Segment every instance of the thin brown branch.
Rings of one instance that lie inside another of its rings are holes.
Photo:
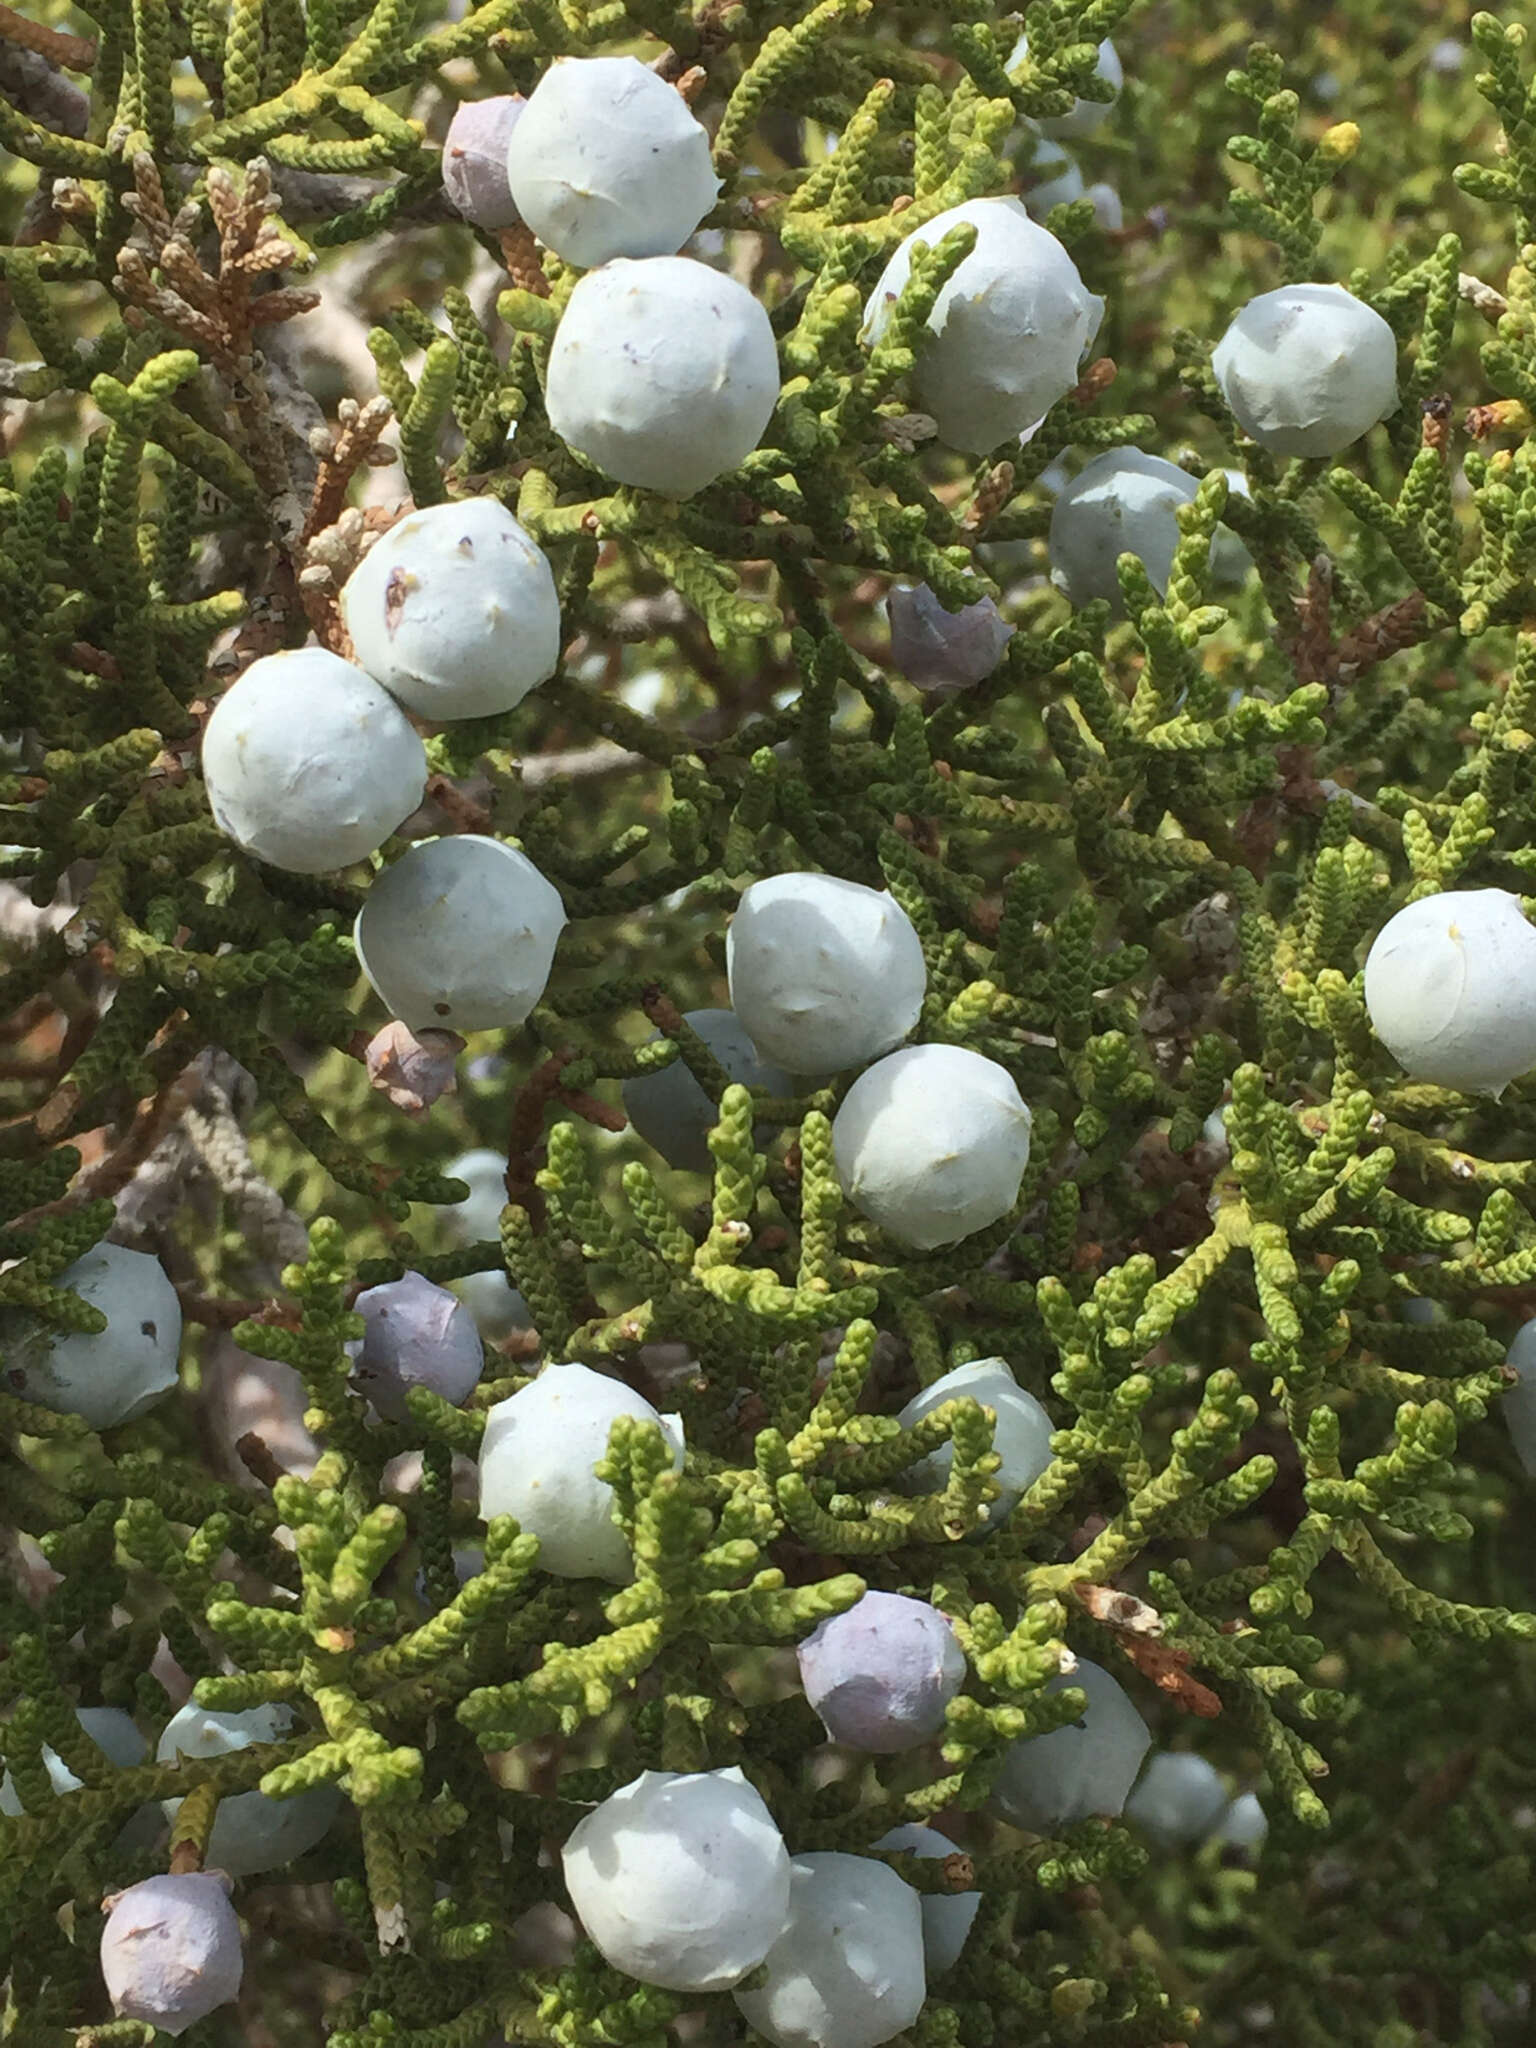
[[[28,19],[7,6],[0,3],[0,39],[35,54],[64,69],[80,72],[89,72],[96,62],[97,45],[94,40],[77,36]]]

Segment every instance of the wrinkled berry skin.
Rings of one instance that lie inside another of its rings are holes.
[[[1022,202],[1006,195],[972,199],[939,214],[912,232],[893,253],[866,304],[861,339],[878,344],[910,275],[915,248],[936,246],[953,227],[968,225],[976,230],[975,245],[941,288],[927,322],[930,335],[913,372],[914,391],[946,445],[982,455],[1034,424],[1079,381],[1081,357],[1098,331],[1105,301],[1087,289],[1066,247],[1031,218]]]
[[[1338,285],[1298,282],[1257,296],[1240,309],[1211,355],[1212,374],[1240,427],[1263,447],[1280,455],[1315,457],[1339,454],[1397,408],[1397,345],[1393,330],[1381,315]]]
[[[109,1913],[100,1942],[100,1967],[117,2016],[146,2021],[165,2033],[177,2037],[214,2010],[238,1997],[243,1971],[242,1933],[222,1873],[208,1871],[151,1877],[104,1901]]]
[[[412,1386],[422,1386],[457,1406],[465,1400],[480,1378],[485,1355],[471,1313],[454,1295],[413,1271],[398,1280],[367,1289],[357,1297],[355,1308],[365,1318],[365,1330],[353,1375],[379,1414],[389,1420],[404,1421],[410,1416],[406,1396]]]
[[[1157,592],[1165,592],[1180,538],[1176,508],[1194,499],[1197,480],[1163,458],[1132,447],[1116,447],[1093,458],[1059,495],[1052,511],[1048,541],[1053,578],[1076,606],[1097,599],[1107,600],[1115,617],[1124,614],[1124,599],[1116,569],[1119,555],[1129,552],[1139,558]]]
[[[926,1971],[919,1895],[886,1865],[864,1856],[820,1851],[792,1859],[789,1922],[765,1958],[766,1979],[758,1989],[732,1994],[751,2027],[775,2048],[878,2048],[915,2022],[926,1998]]]
[[[509,141],[505,172],[522,215],[539,239],[567,262],[587,270],[615,259],[675,255],[713,205],[721,184],[713,169],[708,135],[679,92],[634,56],[559,58],[544,71],[529,101],[527,114]]]
[[[362,667],[317,646],[260,656],[221,696],[204,731],[200,761],[213,821],[239,846],[270,865],[299,874],[328,873],[372,853],[420,805],[428,773],[423,743],[390,693]]]
[[[278,1800],[255,1788],[220,1799],[206,1853],[209,1865],[237,1877],[280,1869],[314,1847],[333,1823],[343,1796],[334,1784],[323,1784]],[[213,1758],[259,1743],[277,1742],[289,1733],[295,1717],[286,1705],[268,1704],[238,1712],[209,1711],[191,1700],[168,1721],[155,1751],[158,1762]],[[166,1817],[174,1822],[181,1801],[177,1797],[161,1801]]]
[[[528,100],[516,93],[461,103],[454,115],[444,141],[441,167],[445,193],[453,207],[470,224],[492,233],[518,225],[521,216],[511,193],[506,157],[512,136]]]
[[[1536,1067],[1536,928],[1525,916],[1518,897],[1502,889],[1443,891],[1416,899],[1389,919],[1369,948],[1364,971],[1365,1006],[1376,1034],[1413,1079],[1497,1099],[1512,1080]]]
[[[995,671],[1016,629],[1003,620],[992,598],[985,597],[954,612],[947,610],[927,584],[894,586],[889,594],[890,665],[919,689],[946,695],[979,684]]]
[[[910,919],[889,893],[838,877],[796,871],[753,882],[743,894],[726,935],[727,972],[733,1009],[762,1055],[794,1073],[823,1076],[868,1061],[898,1045],[918,1020],[927,986],[927,972],[920,939]]]
[[[740,464],[756,448],[778,401],[781,384],[777,345],[767,311],[745,286],[703,262],[678,254],[616,259],[582,276],[566,303],[550,354],[545,396],[550,425],[565,443],[617,481],[682,500]]]
[[[853,1205],[900,1245],[926,1251],[957,1241],[1000,1220],[1015,1203],[1029,1155],[1032,1116],[1006,1068],[969,1048],[928,1042],[894,1051],[867,1068],[849,1089],[833,1121],[834,1160],[840,1183]]]
[[[869,1591],[848,1611],[826,1618],[797,1648],[801,1679],[808,1700],[821,1717],[831,1740],[872,1753],[896,1753],[931,1741],[944,1729],[946,1708],[965,1678],[966,1661],[946,1616],[926,1602],[881,1591]]]
[[[992,1529],[1007,1518],[1022,1496],[1051,1463],[1052,1420],[1037,1399],[1017,1384],[1008,1362],[996,1357],[971,1361],[944,1374],[904,1405],[897,1419],[909,1429],[935,1408],[952,1399],[969,1398],[994,1411],[993,1449],[1000,1461],[994,1477],[1000,1491],[988,1506],[983,1527]],[[946,1442],[903,1475],[903,1486],[917,1492],[937,1492],[946,1484],[953,1461],[953,1444]]]
[[[395,522],[365,553],[341,590],[341,609],[359,665],[400,703],[432,721],[494,716],[512,708],[553,674],[559,659],[562,630],[559,598],[550,561],[512,514],[491,494],[421,507]]]
[[[566,917],[559,891],[519,850],[486,835],[460,834],[415,844],[376,876],[354,923],[354,941],[360,966],[387,1007],[414,1032],[442,1027],[463,1033],[520,1026],[543,994]]]
[[[691,1773],[647,1771],[604,1801],[580,1822],[565,1844],[562,1863],[570,1896],[587,1934],[609,1962],[641,1982],[693,1992],[728,1989],[760,1963],[787,1920],[791,1863],[780,1832],[763,1800],[737,1767]]]

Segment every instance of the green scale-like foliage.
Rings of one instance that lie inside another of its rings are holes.
[[[657,1991],[548,1936],[562,1841],[585,1811],[641,1771],[743,1767],[794,1851],[871,1849],[892,1825],[941,1818],[984,1901],[960,1963],[935,1981],[908,2048],[1493,2047],[1530,2038],[1535,1599],[1527,1486],[1498,1418],[1510,1335],[1536,1299],[1536,1080],[1490,1102],[1406,1077],[1371,1032],[1360,963],[1388,914],[1434,889],[1536,887],[1536,90],[1524,25],[1454,8],[1035,1],[1021,15],[956,0],[483,0],[449,21],[416,0],[106,0],[0,16],[0,930],[0,1317],[100,1330],[59,1276],[108,1232],[161,1253],[188,1316],[179,1396],[103,1436],[0,1387],[0,1746],[22,1813],[0,1820],[0,2038],[21,2048],[150,2048],[142,2023],[112,2020],[94,1955],[103,1898],[206,1847],[222,1799],[339,1786],[343,1817],[295,1867],[242,1884],[247,1988],[187,2039],[396,2048],[747,2042],[732,1999]],[[458,224],[441,195],[440,138],[457,99],[531,88],[552,58],[624,51],[693,88],[722,187],[704,230],[769,308],[784,384],[758,448],[686,502],[613,484],[551,430],[543,396],[552,339],[579,273],[547,250]],[[345,492],[378,508],[494,492],[548,553],[562,600],[562,665],[515,711],[426,731],[434,807],[345,873],[299,878],[240,854],[211,820],[196,757],[207,709],[241,666],[324,625]],[[929,981],[916,1039],[966,1046],[1007,1067],[1034,1115],[1030,1165],[1012,1214],[939,1252],[908,1253],[857,1212],[838,1182],[830,1124],[851,1074],[779,1099],[732,1084],[680,1011],[724,999],[723,928],[751,881],[807,867],[890,890],[921,938]],[[1077,200],[1051,218],[1107,312],[1093,367],[1026,439],[965,459],[938,444],[913,387],[935,299],[974,244],[967,227],[922,253],[877,345],[861,332],[869,289],[910,230],[968,199],[1020,189],[1030,122],[1102,94],[1093,53],[1113,33],[1129,82],[1082,156],[1125,197],[1122,232]],[[454,1096],[411,1120],[370,1086],[358,1052],[382,1018],[348,934],[373,875],[415,836],[484,829],[523,848],[559,888],[570,923],[526,1027],[476,1039]],[[1110,1667],[1166,1746],[1197,1748],[1271,1817],[1263,1854],[1160,1850],[1119,1820],[1030,1835],[986,1810],[1007,1747],[1071,1721],[1080,1695],[1046,1688],[1070,1650]],[[466,1477],[486,1419],[544,1360],[596,1366],[683,1417],[684,1465],[654,1425],[617,1423],[600,1467],[635,1562],[630,1584],[554,1578],[511,1517],[479,1523]],[[1399,407],[1335,461],[1278,459],[1241,434],[1210,371],[1211,347],[1247,297],[1310,278],[1348,285],[1399,340]],[[830,1750],[794,1679],[793,1645],[871,1588],[921,1595],[949,1616],[968,1666],[939,1742],[897,1758]],[[502,1273],[528,1309],[462,1408],[422,1389],[386,1424],[349,1378],[357,1292],[413,1269],[443,1283]],[[1120,618],[1046,581],[1051,465],[1132,443],[1176,458],[1198,482],[1165,591],[1123,555]],[[875,599],[922,581],[950,608],[992,597],[1015,630],[991,675],[970,690],[919,692],[887,665]],[[1055,1424],[1050,1466],[998,1522],[993,1411],[961,1398],[903,1429],[896,1411],[953,1365],[1001,1355]],[[125,1707],[153,1743],[187,1688],[209,1709],[291,1708],[285,1737],[209,1761],[111,1767],[75,1724],[77,1705]],[[669,1169],[624,1129],[617,1085],[676,1059],[717,1105],[710,1179]],[[510,1156],[499,1234],[466,1245],[436,1211],[464,1195],[453,1155],[486,1144]],[[271,1363],[275,1436],[222,1442],[218,1384],[241,1358]],[[952,1865],[888,1854],[921,1892],[961,1886]],[[907,1468],[949,1443],[942,1490],[903,1491]],[[119,1832],[145,1802],[176,1796],[175,1830]],[[352,488],[368,401],[382,484]],[[244,1074],[209,1108],[210,1048]],[[82,1781],[57,1797],[45,1746]]]

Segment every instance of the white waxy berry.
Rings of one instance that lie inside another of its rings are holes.
[[[995,671],[1016,629],[1003,620],[993,599],[985,596],[957,611],[949,611],[925,582],[916,586],[894,585],[887,600],[890,629],[890,665],[912,683],[926,691],[947,694],[979,684]]]
[[[944,1044],[923,1044],[888,1054],[862,1073],[846,1094],[833,1122],[834,1163],[843,1189],[856,1208],[903,1246],[925,1251],[956,1242],[1004,1217],[1016,1201],[1029,1155],[1031,1115],[1006,1069],[970,1049]]]
[[[470,1245],[498,1239],[501,1213],[507,1203],[505,1155],[484,1147],[461,1154],[444,1169],[446,1175],[469,1183],[471,1194],[442,1211],[444,1233],[457,1245]],[[452,1282],[452,1291],[467,1307],[483,1335],[497,1337],[533,1327],[526,1302],[502,1272],[493,1269],[466,1275]]]
[[[446,1233],[459,1245],[468,1245],[498,1238],[500,1216],[508,1201],[506,1185],[507,1156],[489,1148],[476,1148],[457,1156],[443,1169],[445,1177],[466,1182],[471,1192],[458,1202],[445,1206],[441,1212]]]
[[[1028,172],[1031,182],[1023,195],[1024,204],[1033,218],[1043,224],[1055,205],[1069,204],[1086,195],[1086,185],[1081,169],[1069,153],[1054,142],[1042,138],[1037,144]]]
[[[480,1337],[469,1309],[446,1289],[411,1270],[400,1279],[362,1291],[354,1306],[365,1320],[365,1330],[352,1375],[379,1414],[389,1420],[405,1421],[410,1413],[406,1398],[410,1387],[421,1386],[459,1406],[479,1381],[485,1361]]]
[[[704,1174],[713,1168],[707,1139],[718,1119],[718,1110],[680,1056],[663,1068],[626,1080],[621,1091],[624,1110],[637,1134],[671,1166]],[[703,1009],[684,1013],[684,1021],[698,1034],[733,1083],[761,1089],[776,1097],[794,1093],[794,1082],[787,1072],[761,1057],[739,1018],[729,1009]]]
[[[1218,583],[1241,584],[1255,565],[1249,550],[1232,528],[1223,524],[1217,527],[1212,543],[1211,572],[1213,580]],[[1229,486],[1228,496],[1251,500],[1251,489],[1243,472],[1232,467],[1223,470]]]
[[[790,1860],[780,1832],[762,1798],[738,1768],[692,1773],[647,1771],[602,1802],[577,1825],[561,1852],[567,1888],[583,1929],[609,1963],[642,1982],[674,1990],[704,1992],[728,1989],[761,1962],[785,1925],[790,1902]]]
[[[1342,451],[1397,408],[1397,344],[1392,329],[1382,316],[1340,286],[1302,282],[1284,286],[1251,299],[1234,318],[1213,353],[1210,368],[1241,429],[1271,452],[1288,456],[1325,457]]]
[[[316,1845],[331,1827],[340,1805],[340,1792],[328,1783],[276,1800],[255,1787],[220,1800],[204,1858],[208,1866],[239,1877],[284,1867]],[[171,1762],[183,1757],[205,1761],[251,1746],[282,1741],[294,1726],[292,1710],[280,1705],[263,1705],[237,1713],[208,1710],[191,1700],[166,1725],[156,1750],[157,1761]],[[161,1802],[165,1813],[173,1822],[182,1801],[172,1797]]]
[[[1011,196],[974,199],[939,214],[909,235],[893,254],[866,304],[862,338],[878,343],[910,274],[915,249],[936,244],[953,228],[967,222],[978,230],[974,246],[941,288],[927,323],[931,337],[920,353],[913,377],[916,394],[946,443],[965,452],[984,454],[1036,422],[1078,382],[1080,358],[1097,331],[1105,302],[1087,289],[1066,249]]]
[[[776,343],[766,310],[746,287],[706,264],[684,256],[659,256],[636,260],[616,259],[580,279],[568,300],[551,348],[545,397],[551,427],[567,444],[617,481],[683,499],[737,466],[757,447],[778,400],[780,383]]]
[[[1261,1849],[1267,1837],[1269,1825],[1264,1809],[1256,1794],[1248,1792],[1233,1800],[1214,1831],[1216,1840],[1227,1847],[1255,1854]]]
[[[100,1940],[100,1967],[114,2011],[119,2018],[145,2021],[163,2033],[177,2037],[214,2010],[237,1998],[244,1969],[241,1929],[222,1873],[210,1871],[154,1876],[102,1901],[108,1915]]]
[[[1507,1352],[1506,1363],[1518,1373],[1517,1383],[1506,1390],[1499,1400],[1499,1410],[1508,1428],[1514,1449],[1522,1467],[1528,1475],[1536,1476],[1536,1317],[1521,1325]]]
[[[1510,1081],[1536,1066],[1536,930],[1524,916],[1518,898],[1504,890],[1446,891],[1419,898],[1391,917],[1369,948],[1364,973],[1364,997],[1372,1026],[1389,1051],[1413,1078],[1449,1088],[1499,1097]]]
[[[788,1922],[765,1958],[766,1979],[761,1988],[732,1994],[749,2025],[775,2048],[878,2048],[915,2022],[927,1995],[920,1896],[887,1866],[867,1857],[824,1851],[793,1858]]]
[[[713,170],[708,135],[677,90],[634,56],[556,59],[541,77],[509,142],[505,166],[512,193],[523,218],[542,242],[567,262],[588,270],[616,258],[641,258],[675,254],[713,205],[721,185]]]
[[[1221,1775],[1206,1758],[1192,1753],[1160,1751],[1151,1756],[1124,1807],[1124,1816],[1165,1848],[1173,1849],[1198,1843],[1214,1830],[1231,1802]]]
[[[1110,114],[1124,83],[1123,67],[1112,41],[1107,38],[1099,43],[1094,69],[1095,76],[1113,89],[1112,97],[1107,100],[1076,98],[1067,114],[1039,120],[1036,124],[1043,133],[1054,138],[1080,138],[1095,131]],[[1011,71],[1019,65],[1028,53],[1028,34],[1021,34],[1009,55],[1005,68]]]
[[[416,843],[376,877],[355,922],[354,941],[362,970],[389,1010],[413,1031],[436,1027],[466,1033],[521,1025],[540,998],[548,982],[557,941],[566,921],[559,892],[523,853],[491,837],[465,834]]]
[[[1122,198],[1117,189],[1106,181],[1096,181],[1086,186],[1083,196],[1089,199],[1093,206],[1097,225],[1104,233],[1112,235],[1120,233],[1124,225],[1124,210]]]
[[[455,210],[470,224],[492,233],[517,225],[521,217],[510,190],[507,162],[511,136],[528,103],[524,96],[516,93],[463,102],[457,107],[444,140],[441,163],[444,191]]]
[[[203,735],[201,763],[211,811],[220,829],[255,857],[293,873],[324,873],[346,866],[371,854],[421,804],[428,769],[422,741],[391,696],[365,670],[317,646],[260,657],[220,697]]]
[[[674,1469],[683,1468],[682,1419],[659,1414],[643,1397],[621,1383],[579,1364],[555,1363],[547,1366],[532,1383],[488,1410],[479,1457],[481,1519],[507,1513],[540,1541],[539,1563],[544,1570],[560,1577],[596,1577],[623,1584],[633,1577],[633,1562],[626,1536],[613,1518],[613,1489],[593,1469],[606,1456],[611,1426],[622,1416],[659,1425],[673,1447]]]
[[[921,944],[911,920],[889,893],[829,875],[797,871],[755,882],[743,893],[725,940],[731,1003],[754,1043],[766,1057],[801,1075],[829,1074],[874,1058],[900,1043],[919,1018],[928,980]]]
[[[1003,1521],[1051,1461],[1050,1445],[1054,1424],[1034,1395],[1019,1387],[1007,1362],[998,1356],[968,1362],[943,1374],[902,1407],[898,1419],[906,1430],[949,1400],[970,1398],[994,1412],[993,1450],[1000,1460],[995,1480],[1000,1490],[988,1507],[984,1527],[991,1528]],[[953,1445],[947,1441],[904,1474],[904,1486],[918,1492],[937,1492],[946,1484],[953,1461]]]
[[[1104,451],[1088,463],[1061,491],[1052,508],[1048,544],[1054,579],[1076,606],[1094,599],[1107,599],[1117,616],[1125,610],[1117,572],[1118,556],[1128,552],[1139,558],[1158,593],[1165,592],[1180,537],[1176,507],[1194,499],[1197,481],[1169,461],[1135,448],[1121,447]]]
[[[967,1662],[946,1616],[927,1602],[882,1591],[869,1591],[849,1610],[827,1617],[796,1648],[802,1687],[832,1741],[873,1753],[894,1754],[931,1741],[944,1730],[946,1708],[964,1681]]]
[[[1044,1834],[1094,1815],[1120,1815],[1151,1740],[1143,1718],[1114,1678],[1095,1663],[1078,1657],[1075,1671],[1050,1679],[1046,1689],[1055,1693],[1069,1686],[1086,1693],[1086,1708],[1080,1720],[1041,1736],[1019,1738],[1008,1747],[988,1805],[993,1813],[1021,1828]]]
[[[76,1707],[74,1715],[84,1733],[109,1762],[128,1769],[143,1762],[148,1752],[148,1742],[125,1711],[110,1707]],[[82,1781],[53,1749],[45,1744],[41,1750],[41,1759],[54,1792],[61,1796],[80,1789]],[[0,1780],[0,1814],[16,1817],[25,1811],[9,1769]]]
[[[448,721],[497,715],[513,707],[556,671],[562,628],[552,566],[532,538],[498,499],[488,495],[445,502],[410,513],[381,534],[344,584],[341,610],[359,664],[395,697],[425,718]]]
[[[179,1297],[159,1261],[151,1255],[101,1241],[57,1276],[52,1284],[75,1294],[107,1317],[107,1328],[96,1334],[66,1331],[16,1311],[3,1318],[6,1390],[47,1409],[79,1416],[93,1429],[102,1430],[136,1419],[177,1385],[182,1318]]]
[[[494,1339],[505,1337],[514,1331],[526,1331],[533,1327],[531,1313],[523,1296],[500,1271],[487,1270],[462,1276],[452,1283],[453,1292],[469,1312],[482,1335]]]
[[[983,1897],[977,1890],[951,1894],[920,1893],[926,1975],[931,1979],[952,1967],[961,1954]],[[954,1842],[934,1828],[918,1823],[906,1823],[889,1831],[872,1845],[875,1850],[904,1851],[928,1860],[942,1860],[961,1853]]]

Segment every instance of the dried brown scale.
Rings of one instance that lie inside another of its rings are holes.
[[[516,226],[500,231],[498,238],[508,273],[514,285],[541,298],[548,298],[551,289],[549,280],[542,266],[536,240],[526,224],[520,222]]]

